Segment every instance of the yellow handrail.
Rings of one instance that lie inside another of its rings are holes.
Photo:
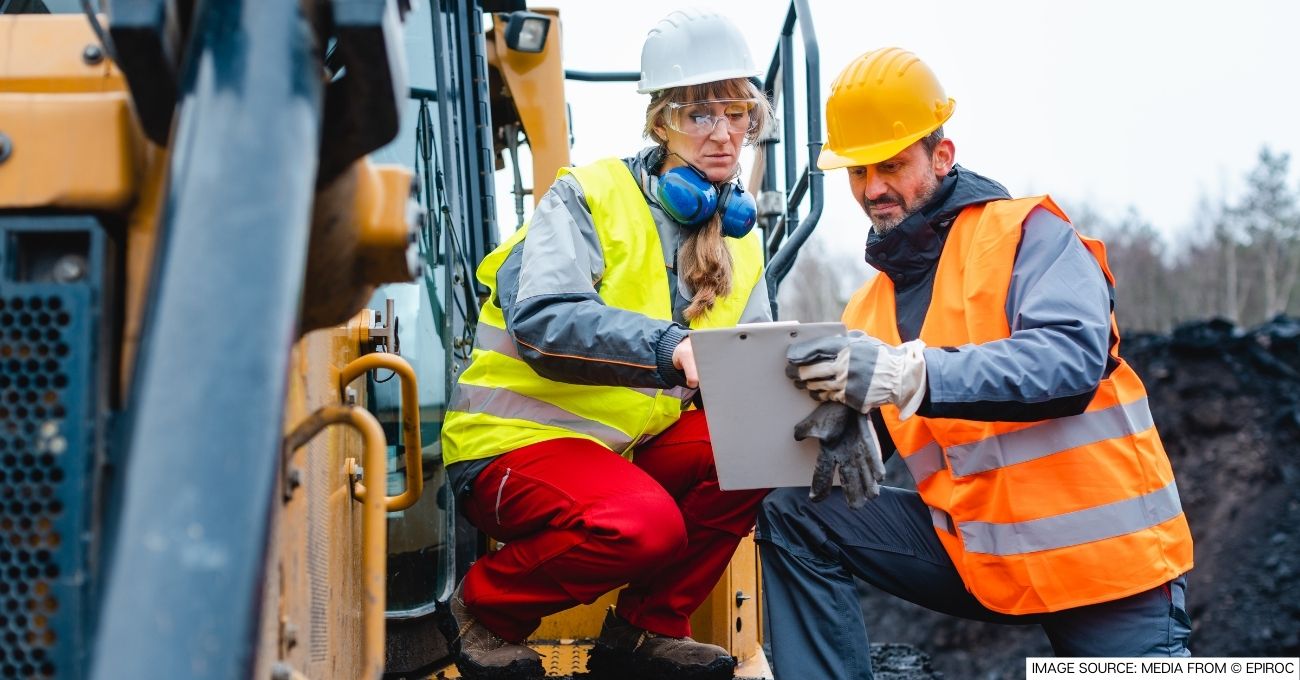
[[[387,514],[386,499],[381,494],[365,494],[362,483],[354,482],[353,497],[362,502],[362,576],[363,598],[362,620],[363,632],[363,677],[377,680],[383,676],[385,660],[385,602]],[[381,488],[386,481],[387,446],[382,427],[373,414],[359,407],[337,405],[320,408],[300,424],[284,439],[285,452],[292,451],[300,447],[329,425],[340,424],[351,426],[361,434],[363,449],[363,474]],[[350,458],[345,462],[349,480],[354,479],[355,459]]]
[[[372,353],[355,359],[340,370],[339,387],[341,401],[349,383],[368,371],[380,368],[391,370],[399,376],[401,383],[401,415],[403,439],[405,454],[405,490],[401,494],[385,498],[387,510],[391,512],[407,509],[421,497],[423,487],[422,452],[418,388],[414,371],[408,362],[399,356],[388,353]]]

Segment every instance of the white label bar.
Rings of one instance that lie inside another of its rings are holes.
[[[1300,657],[1235,657],[1143,658],[1074,658],[1030,657],[1025,660],[1026,680],[1130,680],[1152,678],[1164,680],[1300,680]]]

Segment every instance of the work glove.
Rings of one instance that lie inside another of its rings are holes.
[[[901,420],[910,417],[920,405],[925,394],[926,378],[923,341],[917,340],[895,347],[859,331],[852,331],[847,335],[823,337],[792,344],[787,351],[787,375],[802,389],[807,389],[816,400],[841,402],[863,413],[885,404],[893,404],[899,408]]]
[[[831,491],[837,469],[845,498],[851,508],[859,508],[867,501],[878,496],[885,471],[879,442],[869,416],[837,402],[827,402],[818,405],[816,409],[795,426],[794,436],[797,441],[811,437],[820,440],[820,450],[814,469],[809,496],[815,502],[823,500]]]

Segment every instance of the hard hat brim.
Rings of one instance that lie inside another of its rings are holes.
[[[949,110],[947,115],[932,127],[905,137],[875,144],[834,151],[827,146],[823,147],[817,159],[817,167],[823,171],[848,167],[873,165],[887,160],[902,152],[911,145],[922,139],[940,127],[950,119],[955,108],[955,101],[949,98]]]
[[[762,74],[763,70],[745,71],[739,71],[732,69],[726,69],[700,74],[670,82],[647,87],[644,78],[639,82],[637,92],[643,94],[655,92],[675,87],[679,87],[731,80],[741,78],[749,78],[758,76]]]
[[[827,170],[839,169],[848,167],[873,165],[893,157],[924,136],[919,137],[893,141],[886,143],[846,150],[842,153],[838,153],[823,146],[817,160],[818,169]]]

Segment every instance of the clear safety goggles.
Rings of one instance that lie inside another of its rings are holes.
[[[752,133],[757,125],[757,118],[752,114],[759,101],[752,99],[716,99],[693,102],[668,104],[666,120],[668,127],[678,132],[691,136],[706,136],[712,134],[719,123],[725,122],[729,133]]]

